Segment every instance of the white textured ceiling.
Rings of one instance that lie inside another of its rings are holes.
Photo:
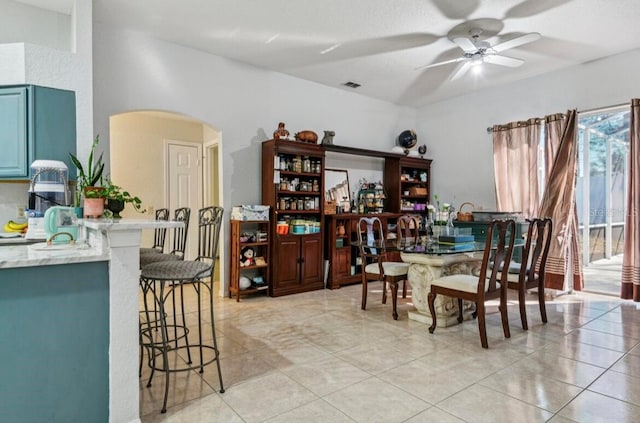
[[[640,47],[640,0],[179,0],[94,0],[94,19],[110,25],[148,33],[161,39],[330,86],[353,91],[341,85],[350,80],[363,85],[354,92],[402,105],[419,106],[478,89],[507,83],[566,67],[594,60]],[[462,51],[450,40],[454,28],[468,28],[478,25],[489,31],[487,41],[493,44],[530,32],[539,32],[543,37],[537,41],[506,51],[506,55],[526,60],[520,68],[510,68],[484,63],[480,74],[468,74],[455,81],[448,80],[456,64],[415,71],[418,66],[459,57]]]

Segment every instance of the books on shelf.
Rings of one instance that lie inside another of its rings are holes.
[[[462,251],[469,250],[474,250],[475,248],[475,243],[473,242],[451,243],[443,242],[439,242],[439,245],[448,249],[453,250],[458,250]]]
[[[438,239],[439,243],[447,243],[451,244],[464,243],[473,243],[475,240],[474,235],[461,234],[459,235],[440,235]]]

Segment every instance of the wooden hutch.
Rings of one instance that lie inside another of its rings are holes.
[[[262,143],[262,204],[271,206],[270,227],[270,238],[269,295],[280,296],[324,288],[324,260],[329,260],[328,288],[336,289],[343,285],[361,282],[359,250],[350,244],[357,239],[357,223],[361,216],[377,216],[382,220],[387,232],[395,232],[395,223],[400,215],[410,213],[424,216],[430,197],[430,172],[431,160],[372,150],[333,145],[322,145],[295,141],[271,139]],[[325,151],[338,153],[381,158],[384,162],[384,190],[386,195],[385,212],[365,215],[354,213],[330,214],[324,211],[324,191]]]
[[[271,257],[269,293],[272,297],[320,289],[324,288],[323,267],[323,241],[324,155],[324,149],[320,145],[294,141],[272,139],[262,143],[262,204],[271,206]],[[287,228],[285,232],[279,231],[278,227]]]

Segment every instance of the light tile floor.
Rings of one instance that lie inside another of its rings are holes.
[[[476,320],[449,328],[439,328],[430,335],[425,325],[409,320],[410,298],[399,301],[399,321],[391,320],[391,304],[381,305],[380,284],[370,289],[367,311],[360,310],[360,285],[275,298],[260,296],[242,298],[241,303],[225,298],[215,298],[216,327],[221,353],[221,362],[226,392],[220,395],[215,365],[207,366],[204,373],[185,372],[172,375],[167,414],[160,414],[164,386],[163,377],[155,376],[151,389],[145,386],[149,371],[145,369],[140,384],[140,408],[143,422],[410,422],[640,422],[640,305],[612,297],[581,293],[556,297],[547,303],[549,323],[542,325],[534,295],[528,301],[529,331],[522,330],[516,301],[509,301],[511,339],[503,339],[499,315],[495,307],[489,307],[488,326],[489,350],[481,349]]]

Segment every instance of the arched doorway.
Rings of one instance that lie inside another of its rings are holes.
[[[177,207],[191,207],[192,213],[186,256],[192,260],[197,253],[197,210],[202,207],[213,205],[221,205],[222,174],[219,159],[219,150],[221,142],[221,133],[215,128],[198,120],[173,112],[147,110],[121,113],[110,117],[110,171],[108,175],[115,183],[140,198],[150,214],[157,208],[167,207],[172,211]],[[143,233],[142,244],[150,246],[153,242],[153,232]],[[123,217],[141,218],[132,208],[124,208]],[[216,267],[217,281],[224,280],[224,270],[221,262]],[[224,243],[220,242],[220,248],[224,248]]]

